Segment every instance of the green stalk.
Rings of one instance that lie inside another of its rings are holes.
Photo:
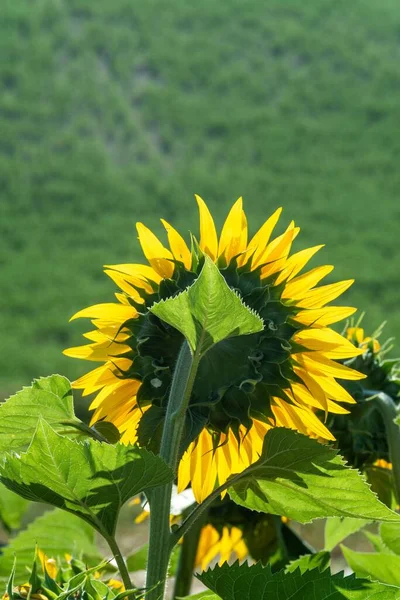
[[[202,515],[194,524],[184,537],[181,547],[178,568],[177,570],[173,598],[187,596],[190,594],[196,558],[201,531],[207,517],[207,510]]]
[[[396,405],[390,396],[383,392],[379,392],[371,402],[374,402],[383,419],[386,430],[390,461],[392,464],[392,471],[395,493],[397,504],[400,504],[400,428],[393,420],[400,415]]]
[[[114,556],[120,574],[125,588],[126,590],[130,590],[134,587],[131,581],[127,567],[115,538],[112,536],[104,536]]]
[[[178,466],[180,448],[185,422],[185,417],[200,360],[200,354],[192,355],[188,344],[186,340],[181,347],[173,377],[161,443],[160,455],[176,474]],[[149,496],[150,508],[150,528],[148,562],[146,585],[147,593],[146,600],[162,600],[164,597],[170,554],[173,547],[172,536],[169,523],[172,488],[172,483],[154,489]]]

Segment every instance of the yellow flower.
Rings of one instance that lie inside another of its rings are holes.
[[[48,596],[45,595],[39,592],[32,593],[31,587],[29,583],[19,586],[13,588],[13,592],[17,598],[27,598],[28,596],[34,600],[49,600]],[[2,600],[9,600],[9,595],[7,592],[2,596]]]
[[[168,248],[142,223],[136,224],[140,243],[149,264],[122,264],[106,267],[105,271],[122,291],[116,293],[117,302],[95,305],[80,311],[71,318],[85,317],[91,319],[95,329],[84,335],[91,343],[66,350],[65,354],[72,357],[101,362],[100,366],[74,382],[74,387],[83,390],[84,395],[98,392],[91,405],[93,411],[92,424],[103,419],[113,422],[120,431],[123,443],[136,443],[140,434],[142,417],[149,411],[165,412],[172,375],[183,337],[181,333],[157,319],[147,309],[155,302],[180,292],[193,282],[201,271],[205,253],[217,264],[228,285],[237,291],[247,305],[259,313],[266,326],[262,333],[225,340],[210,349],[200,365],[189,407],[192,422],[204,423],[204,427],[191,444],[180,462],[178,477],[179,492],[191,484],[196,500],[200,503],[219,484],[223,484],[230,475],[241,471],[258,459],[265,434],[273,426],[283,426],[326,440],[335,438],[316,415],[315,410],[342,414],[349,412],[338,403],[354,403],[353,399],[336,379],[361,379],[363,375],[335,361],[358,356],[363,352],[328,326],[354,313],[355,308],[326,305],[345,291],[354,280],[315,287],[332,270],[333,266],[320,266],[300,275],[305,265],[322,246],[316,246],[290,255],[291,246],[300,229],[291,222],[285,232],[274,239],[270,239],[281,212],[277,209],[248,242],[247,224],[241,198],[234,204],[218,237],[212,216],[203,200],[196,195],[200,214],[200,240],[189,248],[183,238],[170,224],[163,220],[169,243]]]
[[[379,341],[375,338],[369,337],[364,337],[364,329],[360,327],[348,327],[346,333],[347,339],[354,343],[365,351],[370,347],[374,354],[378,353],[381,348]]]
[[[377,459],[373,464],[374,466],[379,467],[385,469],[392,470],[392,463],[387,461],[384,459]]]
[[[245,559],[249,553],[246,545],[244,541],[241,529],[234,527],[223,527],[222,536],[211,524],[207,524],[201,531],[195,562],[195,567],[205,570],[209,566],[211,562],[219,556],[219,566],[233,558],[240,560]]]
[[[119,592],[125,591],[125,589],[124,585],[121,581],[114,579],[111,578],[107,583],[107,586]]]
[[[49,576],[53,579],[55,579],[57,575],[58,571],[57,564],[56,560],[53,558],[48,558],[44,552],[42,550],[38,549],[38,556],[42,566],[43,572],[47,572]]]

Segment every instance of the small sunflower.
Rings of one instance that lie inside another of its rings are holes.
[[[270,240],[282,209],[277,209],[248,242],[247,220],[240,199],[233,205],[218,237],[212,216],[203,200],[196,195],[200,216],[200,242],[192,236],[191,249],[171,225],[162,219],[168,238],[169,249],[142,223],[137,224],[139,241],[149,264],[122,264],[105,267],[105,272],[120,288],[115,302],[95,305],[78,312],[72,318],[90,318],[95,329],[84,335],[91,343],[65,350],[67,356],[103,363],[73,383],[85,395],[97,393],[91,405],[93,424],[100,420],[110,421],[119,429],[123,443],[143,442],[140,429],[147,417],[162,417],[165,413],[173,371],[183,340],[182,334],[150,313],[148,309],[153,303],[172,296],[187,288],[199,276],[206,254],[215,262],[228,285],[238,293],[246,304],[263,318],[265,329],[260,333],[228,339],[214,345],[201,362],[189,405],[191,421],[202,424],[180,462],[178,477],[179,491],[191,484],[197,501],[201,502],[219,484],[223,484],[230,475],[241,471],[258,459],[266,432],[273,426],[283,426],[326,440],[335,439],[314,411],[344,414],[348,411],[338,403],[354,403],[353,399],[337,380],[356,380],[365,376],[335,361],[357,356],[363,351],[328,327],[354,313],[356,309],[350,307],[326,306],[352,285],[353,279],[316,287],[319,282],[333,270],[333,266],[320,266],[300,275],[305,265],[322,246],[306,249],[289,256],[292,243],[300,231],[292,221],[283,234]]]
[[[375,354],[379,353],[381,346],[377,338],[375,337],[365,336],[364,329],[355,325],[354,327],[348,327],[346,331],[346,335],[347,339],[355,345],[357,345],[365,351],[369,349]]]
[[[223,527],[221,535],[212,524],[207,524],[202,528],[199,541],[195,562],[195,569],[206,570],[215,559],[219,558],[218,563],[220,565],[234,558],[242,561],[248,556],[249,552],[243,537],[241,529],[237,527]]]

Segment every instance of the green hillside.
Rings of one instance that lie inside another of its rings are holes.
[[[161,1],[151,0],[2,0],[0,23],[0,378],[0,391],[3,395],[39,375],[60,372],[73,379],[87,367],[61,355],[62,348],[80,343],[81,324],[68,324],[69,317],[80,307],[111,299],[115,287],[102,272],[102,265],[140,259],[134,224],[138,219],[162,233],[158,219],[163,216],[184,231],[198,230],[194,191],[205,197],[220,225],[233,200],[243,194],[253,230],[279,205],[284,205],[283,227],[292,217],[302,228],[297,247],[320,243],[327,244],[317,260],[336,265],[335,279],[355,277],[357,282],[344,300],[367,310],[371,328],[388,318],[388,333],[400,334],[398,245],[400,210],[399,194],[400,114],[400,5],[397,0],[246,0]]]

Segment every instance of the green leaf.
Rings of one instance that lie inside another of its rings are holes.
[[[346,466],[343,459],[330,446],[320,444],[316,441],[286,428],[274,428],[266,434],[260,459],[241,473],[230,478],[232,485],[228,489],[229,495],[235,502],[252,510],[286,516],[302,522],[307,522],[313,519],[334,516],[356,517],[361,519],[400,522],[400,516],[389,509],[376,498],[359,472]]]
[[[7,489],[5,486],[0,484],[0,522],[7,531],[19,528],[21,524],[21,519],[28,507],[29,502]]]
[[[205,591],[194,595],[183,597],[177,597],[176,600],[221,600],[220,596],[218,596],[209,591]]]
[[[354,575],[344,578],[342,573],[332,575],[329,569],[322,571],[315,569],[301,574],[299,569],[292,573],[279,572],[274,574],[269,567],[263,567],[260,563],[250,566],[243,562],[241,566],[238,562],[231,566],[224,564],[211,569],[196,576],[200,581],[214,592],[220,595],[222,600],[303,600],[307,599],[318,600],[400,600],[400,589],[363,579],[356,579]]]
[[[64,425],[64,423],[81,424],[80,420],[74,415],[72,391],[69,381],[64,377],[57,375],[35,380],[31,387],[26,387],[0,405],[0,453],[13,451],[19,452],[27,448],[35,432],[39,418],[45,417],[47,422],[59,430],[68,431],[76,435],[77,429],[73,426]]]
[[[50,510],[30,524],[27,529],[22,531],[10,541],[9,545],[2,549],[3,553],[0,560],[0,581],[6,581],[12,568],[15,555],[17,559],[16,570],[16,580],[18,584],[25,583],[27,576],[27,566],[31,567],[35,551],[35,543],[49,557],[55,558],[59,557],[63,558],[65,553],[69,553],[75,556],[83,556],[86,562],[96,565],[101,557],[94,543],[95,532],[91,526],[72,514],[67,514],[60,510]]]
[[[351,569],[360,577],[367,577],[387,584],[400,586],[400,557],[388,552],[388,553],[381,552],[377,553],[369,552],[358,552],[350,549],[344,546],[341,546],[342,551],[345,558]]]
[[[382,538],[378,535],[366,529],[362,532],[367,539],[370,543],[375,551],[376,552],[382,552],[387,553],[389,549],[387,547],[382,540]]]
[[[331,517],[327,519],[325,526],[325,550],[331,551],[342,541],[352,534],[358,531],[367,525],[368,521],[361,519],[341,517]]]
[[[51,504],[79,515],[104,535],[114,535],[116,523],[121,506],[130,498],[139,493],[172,480],[173,474],[161,458],[144,449],[120,444],[112,445],[89,439],[82,443],[60,436],[42,419],[27,452],[20,455],[7,455],[0,469],[0,478],[9,488],[27,499]]]
[[[148,544],[146,544],[133,553],[127,557],[126,562],[127,567],[130,572],[133,572],[146,569],[148,560]],[[168,571],[170,576],[174,575],[178,566],[180,549],[179,545],[174,547],[171,553],[169,567]]]
[[[147,565],[148,549],[148,544],[146,544],[133,553],[127,557],[126,562],[127,567],[130,572],[133,572],[141,570],[145,570]]]
[[[322,551],[313,554],[309,554],[302,556],[296,560],[290,562],[288,566],[284,569],[287,573],[294,572],[299,569],[302,575],[306,571],[312,570],[317,568],[322,572],[330,566],[330,553],[326,551]]]
[[[374,466],[370,466],[364,471],[371,486],[372,491],[374,491],[382,502],[394,510],[396,508],[397,504],[394,492],[393,481],[393,475],[391,470]]]
[[[158,317],[180,331],[186,338],[193,354],[196,352],[202,355],[214,345],[227,338],[235,336],[252,334],[261,331],[264,327],[262,319],[247,307],[243,303],[237,293],[230,288],[221,274],[218,268],[209,257],[205,256],[204,265],[199,276],[193,284],[180,294],[166,300],[159,301],[149,309]]]
[[[400,555],[400,525],[396,524],[382,523],[380,527],[380,535],[384,544],[393,552],[398,555]]]

